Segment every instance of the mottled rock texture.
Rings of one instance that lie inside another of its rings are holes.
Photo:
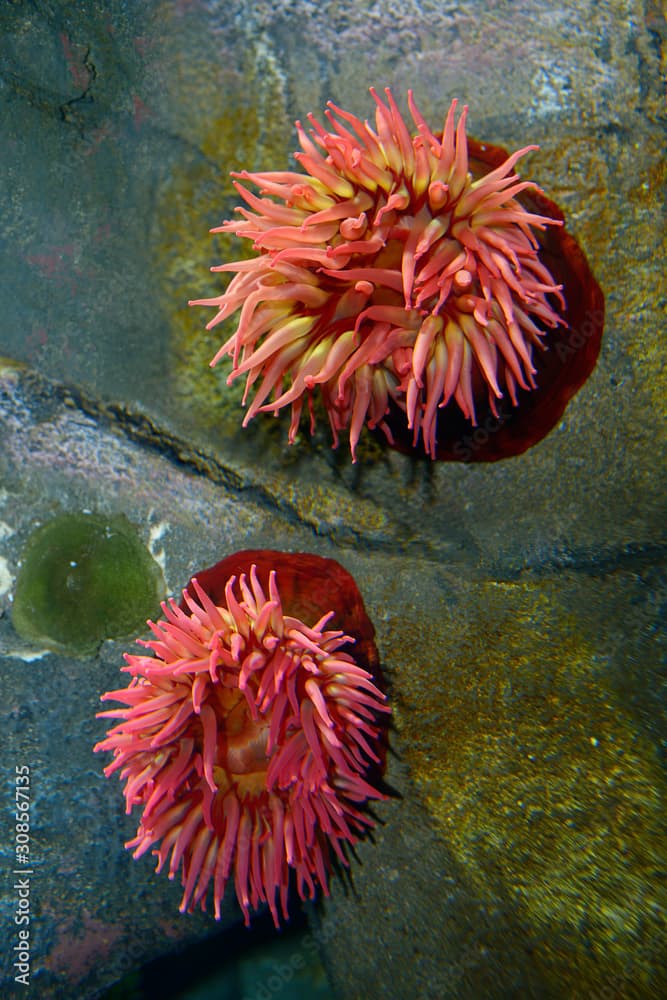
[[[319,912],[318,932],[332,982],[341,998],[660,997],[667,992],[664,958],[664,777],[657,752],[664,729],[663,701],[665,382],[664,104],[665,22],[658,3],[455,3],[161,2],[10,3],[0,11],[0,113],[3,229],[0,352],[29,364],[55,385],[17,369],[3,370],[0,418],[0,581],[6,613],[23,541],[37,521],[64,511],[124,512],[162,559],[170,592],[231,549],[264,544],[331,554],[354,574],[375,624],[395,711],[388,779],[401,795],[376,809],[384,825],[358,851],[349,892],[340,882]],[[258,419],[241,432],[239,392],[206,366],[220,341],[184,303],[220,287],[206,269],[239,249],[207,235],[236,205],[229,169],[285,169],[296,146],[292,122],[332,100],[363,116],[371,115],[368,85],[414,88],[424,115],[437,124],[454,96],[469,102],[471,135],[510,148],[540,143],[522,170],[561,206],[606,295],[607,322],[599,365],[549,437],[523,457],[491,466],[432,465],[390,452],[368,437],[353,468],[344,449],[331,453],[325,429],[287,448],[285,420]],[[36,894],[34,971],[47,995],[84,997],[170,943],[210,933],[207,918],[178,918],[178,888],[126,857],[121,844],[134,828],[89,750],[103,729],[94,719],[98,692],[116,684],[122,643],[106,643],[89,666],[50,653],[34,660],[2,616],[4,767],[26,759],[36,773],[35,846],[43,882]]]

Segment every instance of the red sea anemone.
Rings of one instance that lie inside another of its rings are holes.
[[[247,925],[251,908],[267,903],[278,926],[278,901],[286,919],[290,870],[294,870],[298,895],[312,897],[318,884],[327,895],[332,853],[347,866],[345,848],[373,824],[362,804],[384,796],[369,783],[371,771],[384,763],[384,729],[379,720],[389,709],[373,678],[378,668],[373,629],[354,581],[335,561],[310,555],[243,551],[200,574],[189,583],[179,607],[174,600],[163,604],[164,618],[150,626],[156,638],[142,643],[153,655],[127,655],[124,670],[133,677],[128,687],[103,695],[126,706],[100,715],[121,720],[94,749],[113,751],[114,758],[104,774],[121,773],[128,814],[136,804],[144,809],[136,837],[127,844],[137,859],[155,845],[159,872],[168,862],[169,878],[182,869],[182,912],[204,905],[211,885],[216,919],[231,875]]]
[[[291,407],[290,443],[295,440],[305,398],[314,424],[312,396],[318,386],[336,444],[341,431],[348,431],[353,460],[362,427],[380,428],[392,444],[422,448],[432,458],[498,458],[518,453],[542,437],[558,420],[569,398],[590,374],[599,350],[603,313],[602,296],[575,241],[562,231],[562,215],[533,182],[521,181],[513,168],[534,145],[511,154],[466,138],[466,107],[455,122],[456,100],[451,104],[441,135],[432,132],[408,92],[408,104],[418,134],[412,136],[388,88],[386,105],[374,90],[376,129],[330,102],[326,114],[330,131],[310,115],[310,135],[296,122],[302,152],[294,154],[306,174],[290,171],[235,174],[259,189],[259,197],[238,181],[234,185],[249,207],[212,232],[231,233],[251,241],[258,256],[211,269],[235,274],[222,295],[189,303],[216,307],[209,329],[241,310],[237,327],[210,364],[231,355],[232,369],[227,382],[246,375],[245,399],[254,391],[243,425],[258,413]],[[477,440],[474,449],[461,447],[464,433],[492,420],[493,442]],[[585,341],[564,357],[552,350],[573,334]],[[549,347],[553,356],[544,375],[540,358]],[[531,394],[539,398],[540,413],[523,403]],[[584,333],[573,322],[591,326]]]

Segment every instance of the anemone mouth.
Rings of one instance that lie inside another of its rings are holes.
[[[234,786],[240,790],[240,794],[257,794],[257,790],[264,788],[269,760],[267,749],[269,734],[269,723],[263,719],[253,719],[245,698],[239,689],[223,689],[222,698],[216,698],[216,711],[223,724],[218,735],[216,762],[213,767],[215,784],[220,788]],[[195,748],[200,752],[204,751],[200,741]]]
[[[279,576],[281,601],[285,613],[305,621],[316,621],[330,608],[334,613],[329,624],[333,628],[342,630],[351,639],[355,662],[372,676],[375,685],[385,697],[390,693],[375,640],[375,628],[368,614],[360,591],[353,576],[336,560],[306,552],[287,553],[270,549],[247,549],[230,554],[212,566],[197,572],[194,577],[215,604],[224,602],[226,584],[230,577],[248,575],[252,566],[256,565],[261,576],[274,569]],[[381,785],[386,768],[389,741],[388,716],[382,716],[377,721],[378,734],[375,748],[379,759],[368,763],[368,779],[371,784]],[[191,579],[183,592],[195,596],[194,584]],[[182,610],[185,606],[185,595],[179,604]]]
[[[520,455],[547,436],[560,420],[569,402],[593,372],[600,352],[605,313],[604,296],[578,243],[565,227],[563,213],[555,203],[541,192],[528,191],[516,197],[528,210],[549,217],[562,224],[535,232],[539,247],[539,258],[562,290],[564,305],[559,311],[564,325],[543,331],[543,349],[534,355],[536,388],[517,390],[517,406],[506,395],[498,404],[498,415],[493,413],[483,392],[476,393],[476,426],[472,424],[452,401],[438,412],[435,459],[447,461],[482,462],[501,460]],[[505,162],[509,153],[503,148],[467,137],[472,176],[481,176]],[[426,454],[422,441],[415,442],[413,432],[406,427],[404,412],[393,402],[385,419],[393,437],[392,446],[406,454]]]

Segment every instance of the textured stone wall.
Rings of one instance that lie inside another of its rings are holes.
[[[383,826],[358,849],[349,892],[338,881],[316,920],[331,979],[341,997],[659,997],[667,990],[660,885],[665,780],[656,754],[665,723],[659,696],[664,597],[665,321],[664,224],[665,24],[659,3],[427,2],[150,2],[8,3],[0,9],[1,353],[39,372],[3,367],[0,409],[0,632],[6,767],[29,758],[40,781],[35,838],[41,864],[35,959],[44,995],[86,996],[171,943],[209,934],[207,918],[178,918],[178,887],[152,875],[150,862],[131,864],[121,846],[134,827],[123,819],[119,789],[103,782],[90,749],[103,730],[93,718],[100,692],[117,684],[122,642],[107,643],[90,663],[44,653],[19,642],[9,620],[10,598],[25,540],[34,524],[60,512],[126,513],[149,545],[158,528],[168,589],[177,592],[192,572],[234,549],[264,544],[331,554],[354,573],[374,622],[395,711],[388,781],[401,795],[376,808]],[[607,319],[599,365],[552,433],[528,454],[492,465],[429,465],[365,441],[354,468],[344,447],[332,454],[324,428],[288,449],[286,421],[263,418],[240,430],[240,393],[207,365],[221,341],[185,303],[221,287],[207,267],[238,253],[238,247],[208,234],[238,202],[227,173],[235,169],[285,169],[297,144],[292,122],[332,100],[363,117],[373,114],[368,87],[390,85],[400,100],[411,86],[428,121],[439,124],[453,96],[470,104],[470,134],[510,148],[539,143],[523,168],[562,208],[606,295]]]

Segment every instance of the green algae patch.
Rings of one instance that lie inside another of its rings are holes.
[[[109,638],[122,638],[144,628],[147,618],[157,612],[164,587],[162,572],[125,517],[106,517],[88,514],[60,515],[34,531],[24,550],[13,603],[12,616],[15,629],[23,637],[57,651],[78,655],[93,654],[102,641]]]

